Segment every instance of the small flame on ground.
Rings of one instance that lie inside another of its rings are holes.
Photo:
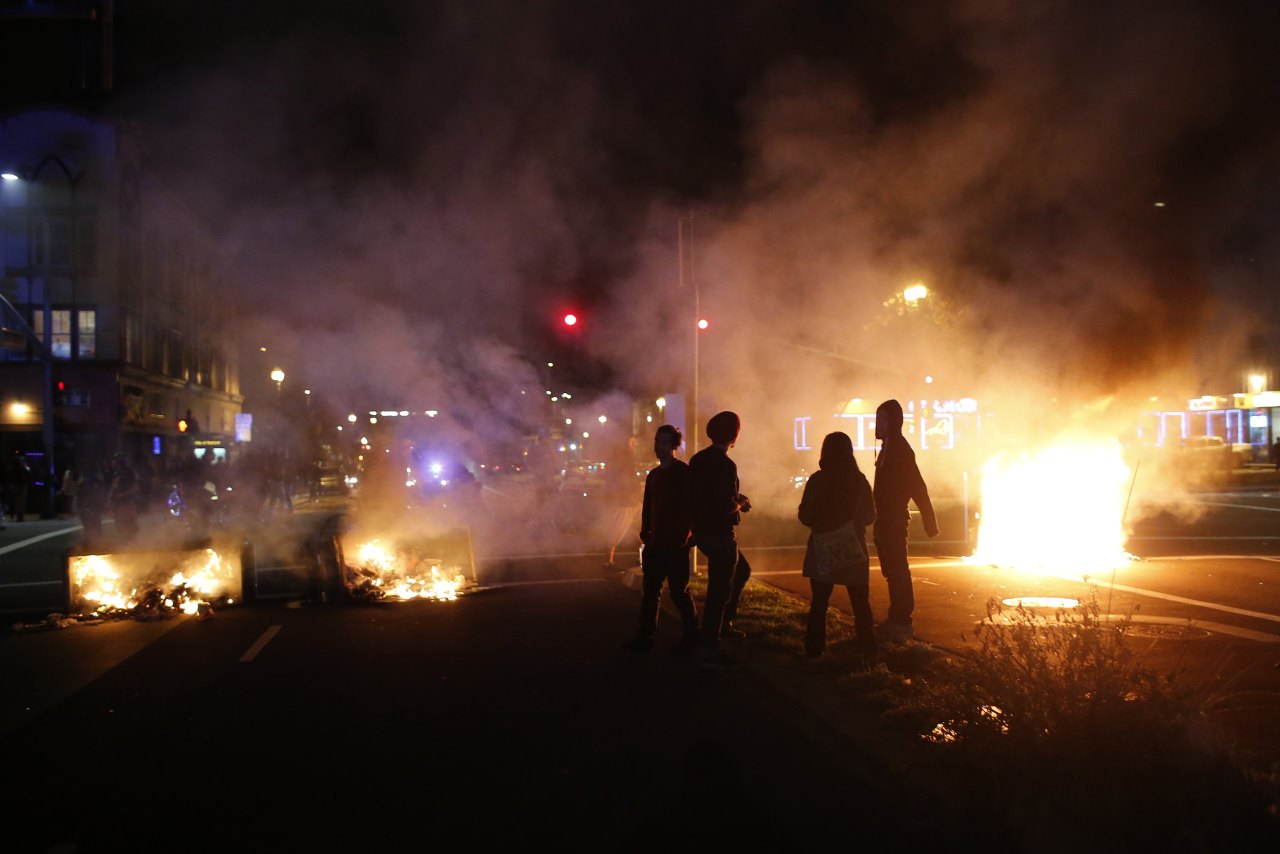
[[[450,575],[443,571],[438,561],[415,561],[388,548],[376,539],[362,544],[355,550],[357,571],[363,575],[370,591],[382,597],[404,599],[434,599],[444,601],[456,600],[465,582],[464,576],[460,574]]]
[[[1079,577],[1120,568],[1133,558],[1123,549],[1126,536],[1124,513],[1130,474],[1119,442],[1111,441],[1061,443],[1033,453],[1000,454],[983,465],[981,486],[982,504],[977,549],[967,563],[1006,567]]]

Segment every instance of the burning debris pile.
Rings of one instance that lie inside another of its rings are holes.
[[[394,548],[387,547],[378,538],[365,542],[349,552],[344,550],[347,567],[347,590],[354,599],[365,601],[384,599],[433,599],[447,601],[456,599],[466,584],[466,577],[461,573],[446,571],[440,558],[427,556],[422,548],[401,544]]]
[[[73,613],[82,618],[97,619],[164,619],[181,614],[209,616],[214,604],[233,604],[240,595],[242,583],[239,560],[226,558],[211,548],[194,552],[136,553],[72,556],[69,560],[70,599]]]

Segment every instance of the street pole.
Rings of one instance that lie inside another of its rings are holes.
[[[687,439],[690,457],[698,451],[699,417],[700,345],[698,321],[700,317],[700,293],[692,261],[692,213],[685,213],[678,218],[678,270],[679,286],[683,289],[687,282],[692,287],[694,308],[692,328],[693,340],[693,360],[691,405]]]
[[[44,268],[42,287],[42,329],[44,340],[42,348],[44,366],[43,375],[43,399],[42,440],[45,458],[45,476],[46,518],[56,518],[55,489],[56,476],[54,423],[52,325],[52,243],[48,231],[50,217],[48,206],[43,205],[44,214],[42,227],[46,229]],[[31,173],[30,184],[34,188],[44,167],[52,162],[64,173],[70,189],[69,234],[69,264],[72,295],[68,323],[69,345],[72,349],[69,359],[78,343],[78,317],[76,303],[76,270],[78,262],[78,210],[77,187],[85,172],[73,175],[69,167],[59,156],[51,154],[45,156]]]

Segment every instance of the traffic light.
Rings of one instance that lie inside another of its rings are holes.
[[[572,312],[566,312],[561,320],[566,327],[575,327],[579,321],[578,316]]]

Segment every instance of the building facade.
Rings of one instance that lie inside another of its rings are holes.
[[[125,126],[63,109],[27,109],[0,118],[0,293],[4,298],[4,348],[0,353],[0,451],[30,453],[43,468],[51,429],[54,477],[68,465],[84,465],[120,452],[140,461],[162,462],[188,453],[193,446],[230,448],[242,400],[236,360],[238,349],[228,290],[230,262],[209,233],[147,170],[145,150]]]

